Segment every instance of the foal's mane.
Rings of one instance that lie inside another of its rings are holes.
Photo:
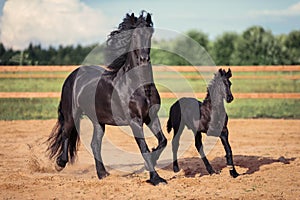
[[[221,98],[215,98],[219,95],[218,91],[220,90],[220,87],[224,87],[223,82],[221,85],[222,77],[226,75],[226,71],[222,69],[219,69],[219,71],[215,73],[213,78],[209,83],[207,89],[207,95],[204,101],[208,100],[209,98],[214,101],[217,100],[221,100]],[[214,99],[211,99],[212,98]]]
[[[220,93],[221,87],[225,87],[224,86],[223,80],[222,82],[223,77],[226,77],[226,71],[222,69],[219,69],[217,73],[215,73],[214,77],[209,83],[207,89],[207,95],[203,103],[204,104],[210,104],[211,108],[212,108],[210,116],[211,118],[207,132],[208,135],[213,135],[216,133],[220,133],[224,125],[224,123],[226,119],[226,112],[222,95]]]
[[[131,15],[127,13],[123,21],[119,24],[118,28],[110,33],[106,42],[105,61],[108,69],[112,72],[118,72],[124,65],[126,61],[130,46],[131,42],[131,38],[134,28],[142,28],[146,27],[153,28],[153,23],[149,14],[145,11],[142,11],[139,17],[134,16],[134,12]]]

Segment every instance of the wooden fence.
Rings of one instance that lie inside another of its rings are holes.
[[[38,73],[41,72],[70,72],[79,66],[0,66],[0,78],[66,78],[66,74]],[[233,72],[300,72],[300,66],[229,66]],[[164,66],[154,66],[153,70],[157,72],[165,72],[169,71],[182,72],[214,72],[219,67],[211,66]],[[242,98],[246,99],[251,98],[257,99],[266,98],[289,99],[300,99],[300,93],[234,93],[235,98]],[[60,98],[60,92],[0,92],[0,98]],[[270,75],[266,76],[262,75],[258,76],[240,75],[242,76],[234,76],[235,79],[270,79],[281,78],[295,80],[295,81],[300,79],[300,75]],[[204,98],[206,93],[175,93],[161,92],[160,95],[163,98],[177,98],[185,96],[193,96],[199,98]],[[180,78],[179,76],[169,75],[163,75],[158,73],[155,78]],[[183,75],[184,78],[193,79],[203,78],[200,73],[199,75]],[[230,68],[226,66],[222,68]],[[27,73],[29,72],[36,72],[34,73]]]

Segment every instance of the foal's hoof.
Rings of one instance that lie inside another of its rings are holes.
[[[173,171],[176,173],[180,171],[179,167],[177,166],[173,166]]]
[[[110,175],[109,173],[105,171],[106,172],[103,172],[97,173],[98,179],[100,179],[100,180]]]
[[[234,170],[230,170],[230,175],[234,178],[238,177],[240,175],[236,172],[235,168]]]
[[[151,184],[155,186],[160,185],[158,184],[163,184],[163,185],[167,184],[167,181],[164,179],[158,176],[155,177],[151,179],[146,181],[146,182]]]

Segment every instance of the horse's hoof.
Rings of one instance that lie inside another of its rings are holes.
[[[55,168],[58,172],[63,170],[65,167],[67,162],[65,161],[60,160],[62,159],[57,159],[56,163]]]
[[[236,178],[240,175],[235,171],[237,170],[230,170],[230,175],[234,178]]]
[[[151,184],[155,186],[162,184],[162,185],[166,185],[167,183],[168,182],[164,179],[158,176],[156,177],[151,179],[146,181],[146,182]]]
[[[60,167],[57,163],[55,166],[56,171],[60,172],[61,171],[65,168],[61,166]]]
[[[110,175],[109,173],[105,171],[106,172],[103,172],[97,173],[98,177],[99,180],[100,178],[100,180]]]

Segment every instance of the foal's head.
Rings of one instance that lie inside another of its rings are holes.
[[[225,70],[221,69],[219,69],[214,78],[209,85],[209,91],[213,99],[218,97],[226,100],[227,104],[228,103],[232,102],[234,98],[231,91],[231,81],[229,80],[232,76],[231,70],[229,68],[227,72]]]

